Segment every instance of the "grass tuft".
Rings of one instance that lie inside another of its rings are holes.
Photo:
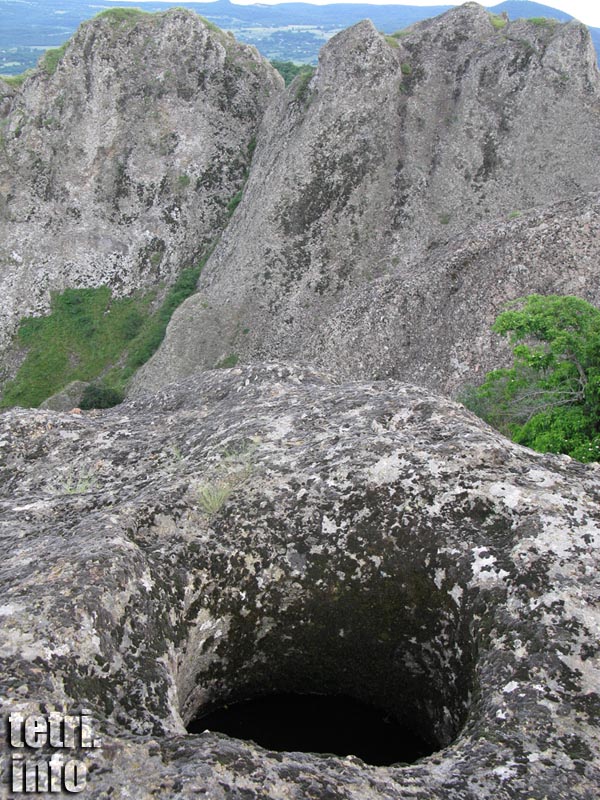
[[[147,12],[137,8],[110,8],[112,9],[107,9],[97,14],[95,19],[104,19],[113,24],[118,25],[124,22],[136,22],[139,18],[143,16],[145,17],[152,16],[151,12]]]
[[[200,487],[197,491],[197,501],[199,506],[204,513],[209,516],[214,516],[223,506],[232,493],[234,487],[226,481],[222,481],[214,485],[207,485]]]
[[[230,217],[234,212],[241,201],[243,194],[243,189],[240,189],[231,199],[227,205],[227,210]]]
[[[538,27],[553,27],[558,24],[556,20],[551,19],[542,17],[533,17],[528,19],[529,22]]]
[[[224,369],[231,368],[235,367],[239,361],[239,357],[236,353],[232,353],[216,364],[215,368],[219,369],[224,368]]]
[[[491,23],[495,30],[502,30],[507,24],[507,20],[500,15],[492,14],[490,12],[489,16]]]
[[[54,74],[67,49],[68,42],[57,48],[52,48],[46,51],[41,60],[40,65],[49,76]]]
[[[212,31],[219,34],[225,33],[215,24],[209,20],[202,16],[198,15],[203,23],[207,27]]]
[[[0,76],[3,81],[8,85],[15,88],[19,88],[24,82],[32,73],[32,70],[27,70],[22,73],[15,75],[8,75]]]
[[[310,70],[306,70],[300,73],[294,82],[295,90],[295,98],[300,102],[304,102],[308,95],[308,90],[309,84],[315,72],[315,68],[311,66]]]

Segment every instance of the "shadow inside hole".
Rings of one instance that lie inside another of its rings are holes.
[[[340,756],[353,755],[372,765],[385,766],[397,763],[411,763],[436,751],[415,732],[401,725],[387,712],[347,696],[283,693],[258,697],[226,706],[205,715],[195,717],[187,727],[188,733],[201,733],[208,729],[244,740],[250,740],[267,749],[278,751],[294,751],[329,754]]]

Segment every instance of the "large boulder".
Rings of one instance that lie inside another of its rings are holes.
[[[369,306],[371,284],[393,275],[394,291],[408,330],[424,314],[446,323],[444,297],[428,293],[428,283],[440,283],[435,249],[457,235],[468,235],[476,224],[506,221],[513,214],[599,189],[600,185],[600,84],[590,32],[577,22],[537,24],[523,20],[503,24],[480,5],[470,3],[412,27],[396,40],[379,33],[368,20],[340,33],[324,46],[314,77],[301,77],[269,107],[243,200],[199,281],[199,292],[185,303],[173,319],[161,349],[137,377],[133,391],[144,392],[235,356],[241,360],[290,359],[344,372],[346,361],[353,362],[347,373],[370,379],[381,376],[380,359],[371,357],[379,345],[365,324],[349,348],[337,334],[327,348],[331,329],[317,342],[313,333],[337,314],[343,326],[345,304],[363,287],[367,305],[360,309],[384,320],[387,309]],[[393,366],[394,348],[401,352],[395,376],[412,382],[413,358],[402,364],[403,341],[393,341],[384,361]],[[506,296],[500,273],[485,300],[485,316]],[[422,308],[410,297],[416,271],[424,274]],[[486,294],[477,284],[488,276],[472,271],[473,294]]]
[[[191,265],[206,252],[229,220],[228,204],[244,184],[260,119],[272,95],[284,87],[281,77],[252,46],[244,45],[190,11],[175,9],[159,14],[110,10],[81,26],[58,61],[49,54],[18,91],[0,82],[1,137],[0,142],[0,357],[21,316],[48,311],[51,292],[73,287],[108,285],[120,296],[172,282],[182,268]],[[3,365],[9,374],[15,370],[11,360]]]
[[[84,381],[76,380],[71,382],[63,389],[45,400],[39,407],[45,410],[60,411],[69,411],[79,406],[85,390],[91,383]]]
[[[292,798],[472,800],[593,800],[600,782],[599,469],[513,445],[456,404],[394,382],[337,384],[321,373],[274,364],[208,372],[92,417],[16,409],[0,416],[2,464],[2,694],[5,712],[92,711],[104,746],[78,754],[90,766],[86,798]],[[409,766],[373,767],[355,758],[272,752],[216,733],[186,734],[186,725],[198,710],[273,691],[341,693],[380,705],[431,743],[434,754]]]

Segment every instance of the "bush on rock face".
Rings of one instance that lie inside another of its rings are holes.
[[[110,408],[122,402],[124,398],[120,392],[110,387],[99,384],[90,384],[84,391],[80,403],[80,407],[85,410]]]
[[[532,295],[514,302],[511,307],[499,315],[492,329],[499,334],[509,336],[514,358],[513,367],[489,372],[480,386],[467,390],[462,399],[471,410],[519,443],[541,452],[564,453],[583,462],[600,461],[600,310],[580,298],[569,296],[548,296]]]

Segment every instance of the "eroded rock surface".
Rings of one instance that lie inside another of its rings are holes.
[[[292,359],[368,379],[390,373],[415,382],[415,360],[405,337],[391,337],[390,352],[380,358],[381,343],[367,326],[385,322],[390,304],[377,305],[377,279],[388,276],[409,333],[413,325],[417,342],[421,316],[447,324],[444,292],[436,293],[436,284],[446,282],[436,249],[459,234],[468,238],[476,224],[507,221],[510,215],[596,190],[600,185],[600,86],[593,47],[587,30],[578,23],[538,25],[520,20],[498,29],[486,9],[471,3],[414,26],[392,43],[366,21],[334,37],[322,50],[318,68],[310,82],[300,78],[269,108],[243,201],[199,281],[200,292],[186,302],[174,318],[162,348],[137,378],[135,391],[153,389],[236,354],[241,360]],[[465,286],[486,304],[476,323],[486,322],[508,293],[499,261],[492,281],[473,270]],[[359,303],[364,300],[359,336],[333,330],[344,326],[345,304]],[[451,381],[458,365],[440,360],[432,387]],[[467,356],[457,353],[461,372],[468,372],[485,342],[481,339]],[[548,275],[536,279],[535,272],[519,282],[519,291],[533,291]],[[319,341],[314,331],[334,317]],[[423,277],[415,288],[415,271]],[[416,291],[423,293],[420,309]]]
[[[532,452],[509,442],[459,406],[418,389],[393,382],[336,384],[323,373],[272,364],[209,372],[111,410],[77,417],[46,411],[13,410],[0,416],[2,464],[2,696],[9,711],[92,709],[104,739],[104,748],[83,754],[91,767],[86,798],[232,798],[494,800],[594,800],[600,781],[599,467]],[[271,690],[341,692],[385,706],[441,749],[412,766],[372,767],[356,759],[273,752],[214,733],[186,736],[185,725],[197,710]]]
[[[189,11],[179,9],[156,15],[144,14],[120,21],[108,15],[83,24],[68,45],[53,74],[40,66],[18,91],[0,82],[2,129],[0,157],[0,354],[22,316],[48,310],[50,291],[73,287],[109,285],[119,296],[167,283],[204,253],[229,220],[227,205],[244,183],[257,128],[270,96],[284,86],[281,77],[253,47],[243,45]]]

